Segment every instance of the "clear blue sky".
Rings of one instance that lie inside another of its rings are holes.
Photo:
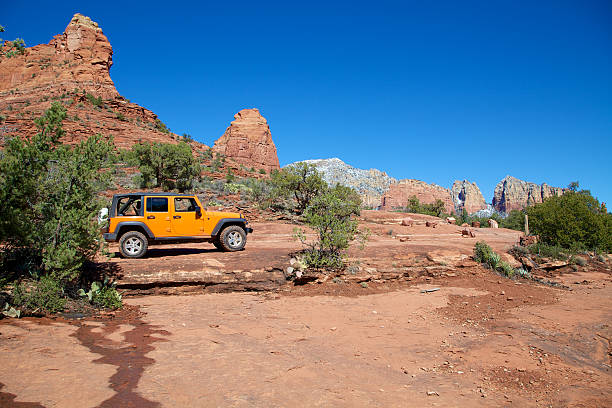
[[[23,37],[29,46],[48,42],[54,34],[61,33],[75,12],[87,15],[99,23],[114,48],[114,62],[110,73],[120,94],[154,111],[175,133],[190,133],[196,140],[210,145],[221,135],[238,110],[256,106],[268,120],[282,165],[305,159],[337,157],[356,167],[382,169],[397,178],[415,178],[449,187],[456,178],[476,181],[489,202],[496,183],[507,174],[529,181],[563,187],[575,179],[612,207],[612,1],[579,1],[464,1],[276,2],[254,1],[210,2],[10,2],[3,5],[0,23],[8,29],[3,38]]]

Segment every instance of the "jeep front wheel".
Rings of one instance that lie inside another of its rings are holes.
[[[246,242],[246,234],[245,230],[241,227],[236,225],[232,225],[223,229],[220,235],[220,244],[223,250],[228,251],[238,251],[244,249]]]
[[[119,247],[121,255],[127,258],[139,258],[143,256],[147,252],[148,244],[147,238],[141,233],[137,231],[129,231],[122,236],[119,242]]]

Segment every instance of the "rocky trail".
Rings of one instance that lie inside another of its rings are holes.
[[[368,247],[349,250],[351,273],[298,287],[286,282],[283,274],[293,253],[301,247],[291,238],[294,225],[268,221],[258,222],[245,251],[233,255],[215,251],[210,244],[154,247],[149,258],[137,260],[111,259],[106,266],[118,276],[120,286],[126,291],[127,307],[119,312],[73,319],[63,317],[10,319],[0,321],[0,348],[4,368],[0,373],[0,406],[13,407],[336,406],[430,406],[603,407],[612,405],[610,337],[612,275],[609,264],[591,263],[577,271],[561,268],[550,277],[559,287],[503,278],[468,259],[476,240],[485,240],[497,251],[506,250],[519,239],[515,231],[499,229],[475,229],[476,238],[463,237],[459,226],[440,224],[427,227],[428,216],[415,216],[411,227],[398,224],[403,214],[365,211],[361,223],[372,231]]]

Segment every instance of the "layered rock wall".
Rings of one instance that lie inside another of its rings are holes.
[[[487,208],[487,204],[481,192],[476,183],[465,180],[462,181],[456,180],[451,189],[451,196],[455,207],[455,211],[458,213],[465,209],[469,215],[483,209]]]
[[[392,184],[387,192],[383,195],[381,203],[381,209],[385,210],[389,210],[406,207],[409,199],[415,196],[423,204],[434,204],[439,198],[444,204],[446,212],[450,213],[454,211],[454,205],[451,196],[451,191],[435,184],[429,184],[419,180],[408,179],[404,179],[395,184]]]
[[[268,173],[273,170],[280,169],[279,162],[275,145],[272,139],[270,129],[265,118],[261,115],[258,109],[243,109],[234,116],[235,119],[226,130],[224,134],[215,142],[212,148],[214,152],[222,154],[249,168],[262,169]]]
[[[493,206],[498,212],[504,213],[508,213],[513,210],[520,210],[528,206],[543,202],[547,198],[554,196],[561,196],[567,189],[556,187],[552,187],[544,183],[540,185],[533,183],[526,182],[510,176],[507,176],[498,183],[494,191]]]

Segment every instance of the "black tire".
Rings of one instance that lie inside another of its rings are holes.
[[[146,237],[141,233],[137,231],[130,231],[121,236],[119,243],[119,247],[121,255],[126,258],[139,258],[143,257],[146,253],[148,249],[148,241]]]
[[[232,225],[227,227],[222,230],[219,236],[219,241],[222,250],[230,252],[239,251],[244,249],[246,242],[247,235],[245,231],[242,227],[236,225]]]

